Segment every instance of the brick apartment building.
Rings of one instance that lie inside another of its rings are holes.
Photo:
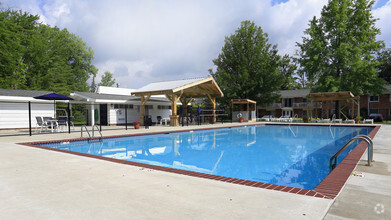
[[[272,115],[276,117],[279,117],[287,115],[292,117],[296,116],[301,118],[305,115],[321,118],[331,118],[334,113],[335,115],[335,101],[319,102],[318,103],[312,102],[307,98],[310,93],[310,89],[299,89],[295,90],[281,90],[280,92],[281,99],[270,105],[264,106],[260,104],[257,105],[257,113],[259,118],[265,115]],[[387,85],[384,94],[380,95],[363,95],[359,97],[361,117],[373,113],[379,113],[383,115],[384,119],[391,120],[391,85]],[[352,117],[352,109],[354,105],[354,115],[357,115],[357,105],[350,100],[345,101],[339,101],[339,105],[342,112],[341,118],[345,118],[345,115],[350,118]]]

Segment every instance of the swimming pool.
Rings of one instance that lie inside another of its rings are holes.
[[[116,159],[203,173],[227,177],[311,190],[315,188],[330,172],[329,163],[330,157],[352,138],[359,134],[369,134],[374,127],[329,126],[271,125],[257,125],[250,126],[214,129],[160,134],[144,135],[105,139],[101,142],[90,143],[86,141],[64,142],[44,144],[39,145],[46,147]],[[358,142],[344,151],[338,158],[338,163],[356,146]]]

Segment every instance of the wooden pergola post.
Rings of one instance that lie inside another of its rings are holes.
[[[213,97],[208,94],[207,95],[208,99],[211,101],[213,108],[212,112],[213,116],[213,123],[217,122],[216,121],[216,115],[215,111],[216,107],[216,101],[215,97]]]
[[[172,114],[170,116],[170,126],[178,126],[179,124],[179,116],[177,114],[177,104],[176,104],[181,97],[181,95],[177,96],[177,95],[173,93],[171,94],[165,94],[168,99],[172,102],[172,106],[171,111],[172,109]]]
[[[180,100],[182,104],[183,108],[183,115],[187,117],[188,112],[187,111],[187,106],[193,99],[194,98],[190,98],[182,97]]]
[[[149,99],[151,95],[146,96],[142,95],[141,96],[141,105],[142,103],[141,108],[140,123],[141,126],[144,126],[145,108],[145,105],[148,100]]]
[[[358,105],[357,110],[357,117],[360,117],[360,97],[357,97],[357,107]]]
[[[354,117],[354,104],[355,104],[353,100],[352,101],[352,111],[351,116],[353,120]]]

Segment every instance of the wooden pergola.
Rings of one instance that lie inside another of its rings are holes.
[[[242,113],[242,112],[246,114],[247,116],[247,118],[245,117],[246,118],[245,121],[252,122],[256,122],[256,117],[252,117],[251,113],[254,111],[256,111],[256,101],[255,101],[248,99],[233,99],[232,101],[231,99],[232,105],[232,110],[233,116],[231,117],[234,117],[234,105],[244,105],[246,106],[246,110],[244,111],[237,111],[237,113]]]
[[[212,104],[213,108],[213,121],[216,122],[216,116],[215,112],[216,106],[216,97],[223,97],[223,93],[213,78],[214,77],[208,77],[206,78],[191,79],[181,80],[160,82],[152,83],[141,88],[137,92],[132,92],[132,95],[141,97],[141,115],[140,117],[141,125],[143,125],[145,113],[145,105],[149,98],[153,95],[164,95],[171,101],[172,105],[172,113],[170,116],[170,126],[179,126],[179,115],[177,115],[177,102],[181,101],[182,105],[186,106],[195,98],[202,98],[207,97]],[[185,115],[187,114],[186,110],[188,109],[184,108]]]
[[[316,93],[310,93],[308,96],[309,99],[315,102],[331,101],[344,100],[351,100],[352,102],[352,117],[353,119],[354,111],[354,104],[358,105],[357,106],[357,115],[359,118],[360,114],[360,106],[359,97],[355,97],[352,93],[347,91],[348,92],[336,92]],[[339,117],[340,119],[340,114]]]

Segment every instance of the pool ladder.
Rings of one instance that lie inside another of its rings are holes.
[[[93,125],[92,128],[92,137],[86,125],[82,125],[81,130],[81,137],[83,137],[83,127],[87,133],[89,137],[88,141],[89,140],[90,141],[94,139],[92,138],[96,135],[94,135],[95,131],[94,127],[95,129],[95,126],[98,132],[99,132],[100,136],[99,140],[102,141],[103,137],[103,136],[98,126],[97,125]]]
[[[368,151],[367,153],[368,155],[368,166],[370,166],[373,161],[373,142],[371,138],[366,135],[359,135],[353,138],[346,144],[334,155],[330,158],[330,169],[332,170],[336,167],[337,163],[337,156],[341,153],[350,145],[356,140],[361,140],[366,142]]]

